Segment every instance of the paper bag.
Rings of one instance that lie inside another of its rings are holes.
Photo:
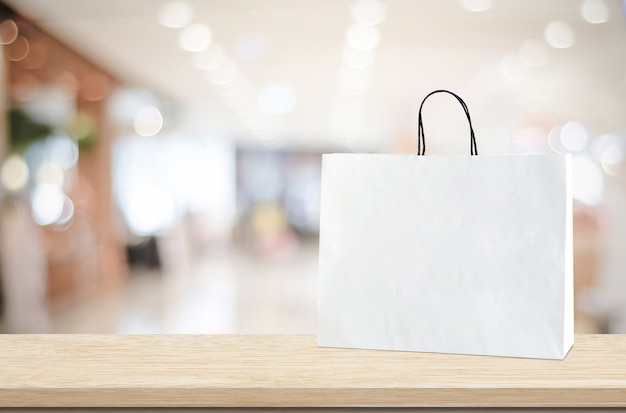
[[[317,342],[319,346],[563,359],[573,344],[573,274],[572,251],[571,162],[570,155],[554,154],[528,155],[441,155],[323,154],[322,179]],[[420,142],[423,146],[423,128],[420,115]],[[475,148],[472,130],[472,154]]]

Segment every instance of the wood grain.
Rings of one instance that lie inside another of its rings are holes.
[[[453,407],[462,406],[485,407],[626,407],[626,335],[577,335],[574,347],[564,361],[322,348],[316,347],[315,336],[242,335],[4,335],[0,337],[0,407],[357,407]]]

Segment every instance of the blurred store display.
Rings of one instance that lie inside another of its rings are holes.
[[[5,0],[0,3],[0,195],[0,332],[314,332],[319,221],[321,154],[331,152],[375,152],[416,153],[416,107],[426,91],[443,88],[456,90],[465,97],[474,121],[480,153],[572,153],[577,332],[626,332],[626,226],[626,32],[624,6],[618,0],[490,1],[331,0],[210,2],[195,0],[149,2],[58,0]],[[430,155],[466,153],[467,120],[454,102],[434,98],[425,115]]]

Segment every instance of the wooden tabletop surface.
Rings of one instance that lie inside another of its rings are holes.
[[[419,407],[423,406],[524,407],[538,406],[553,407],[626,407],[626,335],[577,335],[574,346],[564,361],[361,350],[318,348],[312,335],[0,335],[0,407],[365,407]]]

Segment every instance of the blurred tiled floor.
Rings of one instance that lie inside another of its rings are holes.
[[[194,262],[187,268],[165,273],[146,270],[136,270],[132,272],[124,288],[106,294],[79,305],[52,315],[50,332],[57,333],[222,333],[316,333],[316,308],[317,250],[316,246],[305,246],[292,257],[278,261],[255,259],[249,254],[234,252],[213,255]]]
[[[292,256],[275,260],[263,259],[242,251],[216,252],[195,260],[188,266],[180,266],[175,270],[163,271],[137,269],[132,271],[126,283],[121,287],[68,306],[63,310],[57,309],[49,315],[47,332],[58,333],[188,334],[197,333],[209,334],[230,333],[246,334],[259,333],[294,334],[314,334],[316,330],[318,252],[317,245],[304,243]],[[578,311],[575,326],[576,333],[599,333],[597,321]],[[4,330],[0,320],[0,332]]]

